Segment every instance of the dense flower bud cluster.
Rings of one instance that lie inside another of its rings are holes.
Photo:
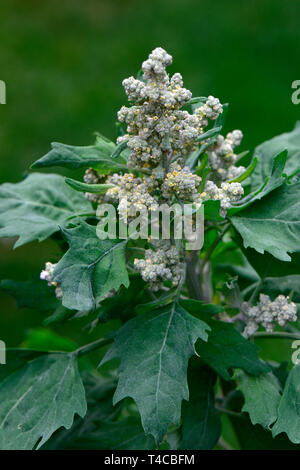
[[[222,112],[223,111],[222,106],[218,98],[212,97],[214,96],[209,96],[205,104],[199,108],[198,107],[198,112],[199,112],[205,117],[209,119],[215,120]]]
[[[118,144],[128,140],[127,145],[130,150],[129,167],[154,168],[165,158],[164,150],[169,152],[171,156],[179,157],[184,156],[194,149],[198,137],[203,133],[203,129],[208,123],[207,118],[215,120],[222,111],[222,106],[218,99],[210,96],[205,104],[201,107],[196,109],[193,114],[180,110],[192,97],[191,92],[183,87],[183,81],[180,74],[176,73],[170,78],[166,71],[166,67],[172,63],[172,57],[161,48],[156,48],[142,66],[144,82],[131,77],[123,81],[123,85],[130,101],[136,101],[135,106],[128,108],[123,106],[118,114],[119,121],[127,123],[127,134],[118,139]]]
[[[221,135],[218,136],[215,143],[208,148],[208,162],[210,167],[214,172],[214,178],[216,181],[223,180],[230,180],[241,175],[245,170],[244,166],[236,167],[234,166],[238,157],[234,152],[234,148],[240,145],[243,135],[240,130],[235,130],[227,134],[225,138]]]
[[[220,210],[221,214],[225,216],[227,209],[231,208],[231,203],[239,200],[244,193],[243,188],[240,183],[222,183],[220,188],[213,181],[207,180],[205,184],[204,191],[200,195],[198,202],[201,202],[201,200],[206,200],[211,199],[216,200],[220,200]]]
[[[166,198],[170,198],[173,194],[179,198],[183,201],[189,201],[193,202],[197,197],[198,192],[198,188],[200,184],[202,179],[198,176],[192,173],[187,166],[182,168],[176,161],[170,165],[169,171],[166,176],[162,185],[162,195]]]
[[[297,321],[297,308],[295,303],[290,301],[289,297],[287,297],[280,295],[272,302],[269,296],[264,294],[260,294],[259,303],[255,306],[250,306],[246,303],[243,304],[243,311],[246,318],[246,326],[244,330],[243,335],[248,338],[256,332],[260,325],[266,328],[266,332],[272,332],[276,323],[281,327],[285,326],[288,321]]]
[[[174,287],[178,284],[182,275],[183,266],[180,260],[180,254],[175,246],[171,246],[169,241],[161,241],[159,244],[159,248],[155,251],[151,249],[145,250],[145,259],[134,259],[134,267],[140,272],[143,279],[147,282],[149,282],[152,290],[156,291],[162,288],[164,281],[169,280]]]
[[[49,286],[54,286],[56,287],[55,292],[56,297],[59,299],[63,298],[62,297],[62,290],[60,286],[55,282],[52,281],[53,275],[56,266],[57,265],[50,262],[47,262],[45,266],[45,267],[44,271],[43,269],[40,275],[40,279],[47,281]]]
[[[107,182],[115,186],[106,192],[105,200],[108,202],[118,203],[118,211],[121,219],[126,222],[129,216],[135,217],[137,213],[143,210],[156,210],[158,207],[158,201],[150,194],[149,190],[151,183],[151,178],[143,178],[143,179],[136,177],[130,173],[122,175],[114,174],[108,177]]]

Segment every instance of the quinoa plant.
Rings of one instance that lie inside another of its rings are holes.
[[[56,174],[32,172],[19,184],[4,183],[0,188],[0,236],[17,238],[15,247],[37,240],[42,241],[50,237],[57,243],[57,259],[46,260],[39,278],[25,281],[2,280],[0,287],[15,297],[21,307],[37,308],[44,314],[44,325],[65,324],[80,318],[88,331],[101,332],[97,341],[66,351],[16,348],[6,351],[6,365],[0,365],[0,449],[201,449],[228,448],[226,431],[230,425],[236,436],[235,447],[245,449],[274,449],[297,448],[300,443],[300,369],[296,353],[290,363],[261,360],[255,338],[300,340],[297,305],[300,300],[300,178],[300,127],[260,144],[252,155],[238,150],[243,134],[239,129],[222,135],[228,106],[213,96],[193,98],[178,72],[170,76],[166,70],[173,58],[160,47],[152,51],[138,75],[124,80],[123,84],[129,103],[118,111],[116,144],[98,134],[94,145],[82,147],[53,143],[52,150],[33,164],[32,170],[56,167],[85,170],[82,182]],[[194,237],[204,233],[201,247],[191,248],[189,235],[176,236],[176,214],[169,214],[169,230],[166,236],[161,217],[156,218],[156,237],[148,216],[175,204],[182,212],[188,207]]]

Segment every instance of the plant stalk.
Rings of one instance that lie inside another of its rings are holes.
[[[78,357],[80,357],[100,348],[105,346],[111,343],[114,340],[111,338],[102,338],[93,342],[83,346],[74,351],[73,354],[77,356]]]
[[[267,339],[279,339],[296,340],[300,340],[300,332],[298,333],[284,332],[273,332],[269,333],[265,332],[259,332],[254,334],[254,338]]]

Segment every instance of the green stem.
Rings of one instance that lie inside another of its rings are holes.
[[[199,274],[201,275],[207,262],[209,261],[210,257],[217,246],[222,239],[224,235],[230,227],[230,224],[228,224],[223,230],[221,233],[212,244],[207,251],[201,263],[200,272]]]
[[[300,331],[299,333],[283,332],[273,332],[269,333],[265,332],[259,332],[254,334],[254,338],[269,339],[286,339],[295,340],[300,339]]]
[[[199,277],[196,272],[196,265],[198,261],[198,259],[197,252],[193,251],[190,256],[186,259],[186,281],[187,287],[190,297],[195,299],[198,300],[203,300],[203,296],[201,284],[199,278]]]
[[[241,413],[230,410],[217,406],[215,406],[215,409],[221,413],[227,414],[228,416],[239,417],[241,416]]]
[[[263,283],[264,279],[262,277],[257,283],[257,284],[248,302],[249,304],[250,302],[251,306],[257,294]]]
[[[259,280],[255,282],[249,286],[245,288],[242,292],[242,294],[243,298],[252,291],[255,290],[258,284],[259,282],[260,284],[260,280]]]
[[[180,297],[181,293],[186,277],[186,269],[185,269],[182,275],[179,283],[175,291],[175,297],[177,301]]]
[[[114,340],[110,338],[104,339],[102,338],[93,342],[83,346],[74,351],[73,354],[77,356],[78,357],[80,357],[109,344]]]

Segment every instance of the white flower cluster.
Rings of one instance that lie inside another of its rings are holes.
[[[60,286],[55,282],[52,281],[53,275],[56,266],[57,265],[50,262],[46,262],[45,269],[43,270],[42,271],[39,278],[48,282],[48,286],[54,286],[56,287],[55,292],[55,294],[58,299],[62,299],[62,290]]]
[[[134,267],[140,272],[144,281],[149,282],[152,290],[156,291],[162,288],[164,281],[169,280],[175,287],[179,282],[182,275],[183,266],[180,260],[180,255],[176,247],[171,245],[169,241],[161,241],[159,244],[160,247],[155,251],[151,249],[145,250],[145,259],[134,259]]]
[[[297,308],[295,303],[290,301],[289,297],[287,297],[280,295],[273,301],[271,301],[269,296],[264,294],[260,294],[259,303],[255,306],[250,306],[245,302],[243,305],[243,312],[246,318],[246,326],[244,330],[243,335],[248,338],[256,332],[260,325],[266,328],[266,332],[272,332],[276,323],[281,327],[285,326],[288,321],[297,321]]]
[[[186,155],[195,148],[196,140],[204,132],[203,128],[208,124],[207,119],[215,120],[223,110],[221,104],[218,99],[210,96],[205,104],[195,110],[193,114],[180,110],[192,97],[191,92],[183,87],[183,81],[180,74],[176,73],[170,78],[166,71],[166,67],[172,63],[172,57],[161,48],[156,48],[142,65],[144,82],[131,77],[123,81],[123,85],[130,101],[136,101],[135,105],[130,108],[123,106],[118,114],[119,121],[127,123],[127,133],[118,139],[118,143],[128,141],[127,145],[130,150],[129,167],[152,168],[158,165],[165,157],[164,150],[168,150],[170,156],[178,158]]]
[[[223,111],[222,106],[219,100],[213,96],[209,96],[205,104],[201,107],[200,108],[198,112],[199,112],[204,116],[210,119],[215,120]]]
[[[186,166],[182,168],[176,161],[170,165],[169,171],[166,175],[163,183],[161,188],[162,194],[165,198],[169,198],[174,195],[183,201],[189,202],[188,201],[192,202],[196,200],[198,195],[198,188],[202,180],[200,177],[192,173],[188,167]]]
[[[228,208],[243,195],[243,187],[238,183],[227,182],[244,171],[243,167],[236,168],[234,164],[237,159],[233,149],[240,144],[242,137],[241,131],[235,130],[225,137],[220,136],[207,148],[210,171],[206,182],[201,177],[191,171],[186,162],[187,155],[205,145],[209,144],[209,140],[200,140],[209,122],[217,119],[224,110],[218,98],[210,96],[190,113],[180,108],[192,99],[192,93],[184,87],[181,75],[177,73],[170,77],[165,68],[172,63],[172,57],[161,47],[154,49],[142,66],[143,75],[140,80],[133,77],[123,80],[123,86],[132,106],[121,108],[118,113],[119,121],[126,124],[126,133],[117,139],[117,144],[125,143],[129,151],[128,167],[147,176],[139,177],[131,173],[121,175],[114,174],[107,177],[105,182],[115,185],[104,195],[85,194],[88,199],[99,204],[105,202],[117,203],[120,219],[127,223],[129,217],[135,217],[144,210],[156,210],[161,203],[178,201],[201,203],[206,199],[220,200],[221,213],[225,215]],[[135,266],[154,289],[162,285],[163,281],[172,279],[174,285],[179,282],[180,263],[174,254],[174,246],[168,249],[164,246],[158,248],[158,252],[147,250],[145,260],[137,260]],[[84,181],[88,183],[99,183],[103,177],[90,168],[85,174]]]
[[[244,193],[244,190],[240,183],[221,183],[221,187],[218,187],[213,181],[207,180],[205,184],[204,191],[200,195],[198,202],[205,200],[211,199],[216,200],[220,200],[220,211],[223,216],[225,216],[227,210],[231,207],[231,203],[239,200]]]
[[[208,162],[210,167],[214,172],[216,181],[221,180],[230,180],[239,176],[246,170],[243,166],[237,167],[234,166],[236,162],[238,157],[234,152],[234,148],[240,145],[243,135],[240,130],[235,130],[227,134],[225,138],[221,135],[218,136],[215,143],[209,147],[208,152]]]
[[[156,210],[158,207],[158,202],[150,193],[149,191],[153,178],[139,178],[130,173],[122,175],[114,174],[108,177],[107,182],[114,185],[114,187],[109,189],[106,193],[105,200],[113,203],[118,202],[118,211],[121,219],[126,222],[128,217],[133,216],[133,217],[137,216],[137,212],[141,211],[145,209],[150,210]]]

